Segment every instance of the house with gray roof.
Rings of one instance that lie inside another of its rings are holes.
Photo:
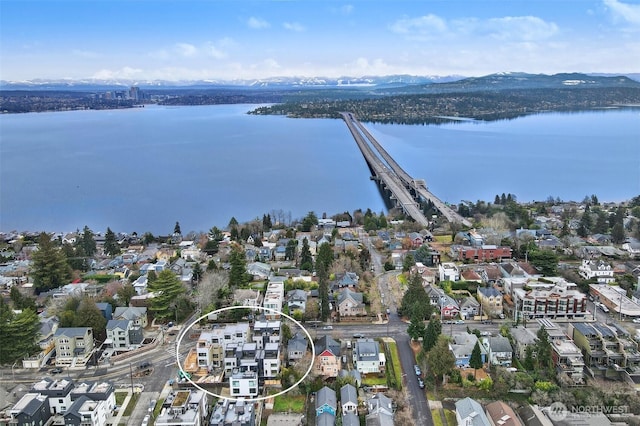
[[[476,343],[479,343],[481,354],[482,362],[486,363],[488,359],[488,351],[478,340],[477,336],[475,334],[463,332],[465,333],[458,333],[453,335],[451,343],[448,345],[455,358],[455,364],[459,367],[469,367],[471,355]]]
[[[298,360],[303,358],[307,351],[308,344],[307,339],[305,334],[301,332],[297,332],[288,342],[287,347],[287,359],[289,362]]]
[[[457,424],[460,426],[492,426],[482,407],[479,403],[471,398],[468,397],[455,402]]]
[[[342,426],[360,426],[360,423],[358,415],[353,413],[348,413],[345,415],[343,415],[342,420]]]
[[[94,341],[93,332],[91,327],[72,327],[68,328],[58,328],[54,335],[56,350],[56,366],[80,366],[86,364],[93,351],[95,342]]]
[[[323,412],[323,413],[316,417],[316,426],[335,426],[336,421],[336,417],[329,412]]]
[[[513,354],[513,350],[508,338],[500,335],[483,338],[483,346],[489,351],[489,365],[496,365],[506,367],[510,367],[512,362]]]
[[[386,363],[385,354],[380,351],[378,342],[372,339],[360,339],[356,341],[353,351],[353,363],[355,368],[362,374],[379,374],[385,372]]]
[[[366,426],[394,426],[393,413],[394,413],[392,400],[381,393],[377,393],[375,396],[367,400],[367,405],[368,413],[366,417]]]
[[[122,320],[131,320],[135,326],[138,326],[142,328],[146,328],[148,324],[147,311],[147,307],[135,307],[132,306],[128,307],[117,307],[113,315],[113,319]]]
[[[337,410],[337,399],[336,392],[332,389],[326,386],[325,386],[316,392],[315,403],[316,415],[317,417],[324,413],[328,413],[335,417]]]
[[[352,291],[346,287],[340,293],[338,297],[337,304],[339,314],[341,317],[366,315],[366,308],[363,302],[364,298],[362,293]]]
[[[522,326],[519,326],[511,329],[511,334],[513,338],[514,346],[514,353],[520,360],[524,360],[526,355],[526,348],[535,344],[538,340],[535,332],[533,332],[530,328],[526,328]]]
[[[340,388],[340,399],[341,409],[343,417],[348,413],[357,414],[358,402],[357,394],[357,390],[352,384],[346,384]]]
[[[9,408],[8,413],[11,417],[10,424],[21,425],[42,425],[47,424],[51,416],[49,404],[47,396],[37,393],[26,393],[10,410]]]
[[[299,289],[295,289],[287,292],[287,305],[291,314],[296,310],[300,310],[303,314],[305,312],[306,308],[307,297],[307,293],[303,290]]]

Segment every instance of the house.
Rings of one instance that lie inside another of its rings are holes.
[[[300,289],[295,289],[287,292],[287,305],[289,309],[289,313],[293,314],[294,311],[298,310],[304,313],[306,309],[307,295],[305,291]]]
[[[74,386],[72,381],[68,379],[53,380],[46,377],[32,385],[30,391],[31,393],[40,394],[45,396],[50,399],[48,404],[51,414],[58,414],[66,412],[72,403],[71,392]]]
[[[343,416],[349,413],[357,414],[358,402],[357,394],[357,390],[352,384],[346,384],[340,388],[340,397],[341,411]]]
[[[615,281],[613,270],[610,264],[603,261],[596,261],[588,259],[583,259],[579,269],[579,275],[588,280],[595,278],[599,284],[608,284]]]
[[[639,256],[640,254],[640,241],[633,239],[631,239],[622,244],[621,248],[629,253],[629,255],[633,257],[635,256]]]
[[[461,272],[461,278],[463,281],[481,283],[483,282],[482,276],[479,273],[472,269],[466,269]]]
[[[342,426],[360,426],[360,423],[358,415],[350,412],[345,415],[346,414],[343,414],[342,419]]]
[[[323,412],[323,413],[316,417],[316,423],[315,421],[316,426],[335,426],[336,422],[336,418],[335,416],[328,412]]]
[[[117,307],[113,315],[113,319],[120,320],[129,320],[133,322],[133,326],[144,328],[148,327],[147,308],[145,307],[133,307]]]
[[[233,400],[226,398],[221,398],[213,408],[209,426],[255,426],[256,422],[256,415],[253,403],[242,398],[240,398]]]
[[[514,348],[514,352],[515,356],[521,360],[524,360],[526,355],[526,348],[529,346],[534,346],[538,339],[535,332],[533,332],[530,328],[526,328],[522,326],[519,326],[511,329],[511,333],[515,347]]]
[[[111,347],[116,348],[128,348],[135,345],[136,346],[141,345],[144,339],[142,328],[134,324],[134,322],[130,320],[110,320],[107,324],[106,330],[107,332],[107,339],[105,343],[111,338]]]
[[[366,417],[366,426],[393,426],[394,424],[393,416],[394,412],[392,400],[381,393],[377,393],[372,398],[368,399],[366,405],[367,405],[368,413]]]
[[[349,370],[342,369],[339,373],[339,377],[343,378],[348,377],[353,378],[353,379],[355,383],[356,387],[360,387],[362,383],[362,378],[360,374],[357,370]]]
[[[411,243],[411,247],[414,248],[418,248],[423,245],[424,241],[423,237],[420,233],[414,232],[408,233],[408,237]]]
[[[500,335],[496,336],[492,336],[483,338],[483,346],[487,349],[489,356],[489,365],[496,365],[504,367],[510,367],[512,362],[513,354],[513,350],[509,341],[506,337]]]
[[[445,294],[440,297],[440,302],[439,304],[441,316],[443,318],[453,318],[458,316],[460,312],[460,309],[457,301],[448,295]]]
[[[233,299],[234,303],[242,306],[249,307],[256,307],[260,306],[261,302],[261,295],[260,291],[256,290],[246,289],[236,289],[233,294]]]
[[[354,367],[362,374],[379,374],[385,372],[386,363],[385,354],[380,352],[379,343],[372,339],[358,339],[355,344],[352,355]]]
[[[350,288],[354,289],[358,286],[359,278],[357,274],[353,272],[346,272],[343,274],[337,274],[335,279],[329,283],[331,289],[335,291],[335,290],[339,290],[345,288]]]
[[[479,315],[480,309],[480,303],[475,299],[473,297],[467,296],[459,302],[460,316],[464,319],[468,319],[472,318],[477,315]]]
[[[305,334],[301,332],[297,332],[288,342],[287,347],[287,359],[289,362],[298,360],[303,358],[307,352],[308,342]]]
[[[254,280],[264,280],[268,279],[271,274],[271,265],[261,262],[252,262],[248,263],[246,268],[248,274],[252,275]]]
[[[340,292],[337,302],[338,312],[341,317],[366,315],[366,308],[363,302],[363,294],[349,290],[350,289],[346,288]]]
[[[510,406],[501,401],[495,401],[485,406],[485,412],[492,426],[523,426],[523,424]]]
[[[564,374],[573,381],[576,385],[584,383],[584,369],[585,365],[583,356],[581,351],[572,340],[567,338],[563,339],[555,339],[550,342],[553,350],[552,354],[552,358],[558,372],[558,374]]]
[[[325,386],[316,392],[315,402],[315,406],[316,416],[319,416],[324,413],[328,413],[335,417],[337,410],[337,398],[336,394],[334,390],[326,386]]]
[[[471,355],[476,343],[479,343],[477,336],[473,333],[463,333],[453,334],[451,343],[448,345],[455,358],[455,365],[459,367],[469,367]],[[488,358],[488,349],[481,344],[479,344],[483,364],[487,362]]]
[[[449,262],[445,262],[438,265],[439,277],[440,281],[458,281],[460,278],[460,273],[458,267],[453,263]]]
[[[457,245],[453,245],[450,249],[451,258],[457,261],[470,261],[481,262],[508,259],[512,258],[512,249],[507,246],[486,245],[471,247]]]
[[[477,292],[478,300],[481,306],[482,311],[485,315],[492,316],[498,316],[502,314],[503,308],[503,300],[502,293],[492,287],[478,287]]]
[[[111,415],[111,411],[108,411],[104,401],[94,401],[85,396],[81,396],[73,402],[69,408],[64,414],[64,424],[74,426],[94,425],[99,426],[106,426],[108,417]]]
[[[271,280],[267,286],[263,302],[263,307],[270,310],[265,312],[265,317],[269,320],[280,318],[284,301],[284,282]]]
[[[327,377],[337,377],[341,367],[340,352],[340,344],[334,340],[329,336],[322,336],[315,345],[316,351],[316,355],[314,363],[314,367],[317,373]]]
[[[96,305],[101,312],[104,318],[108,321],[112,319],[113,312],[112,311],[112,306],[110,303],[102,302],[98,302],[100,303],[96,303]]]
[[[492,426],[481,405],[476,401],[468,397],[455,402],[456,412],[456,417],[458,426]]]
[[[154,426],[199,426],[205,424],[205,420],[208,415],[208,408],[207,397],[204,391],[198,390],[179,390],[170,392],[165,399],[162,405],[162,410],[154,422]]]
[[[115,409],[116,403],[114,387],[110,382],[100,382],[90,383],[84,382],[76,385],[71,391],[71,400],[74,401],[83,396],[88,398],[93,401],[104,401],[104,407],[108,413]]]
[[[58,328],[54,336],[56,351],[56,360],[55,362],[57,366],[85,366],[94,350],[94,341],[92,328],[88,327],[75,327],[73,328]]]
[[[48,424],[51,414],[47,396],[37,393],[26,393],[10,410],[9,408],[8,413],[11,417],[10,424],[20,426],[25,425],[43,425]]]

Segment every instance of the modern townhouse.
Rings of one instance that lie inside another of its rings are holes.
[[[86,365],[93,352],[95,343],[93,335],[92,328],[88,327],[75,327],[73,328],[58,328],[54,336],[56,349],[56,360],[55,362],[57,366],[68,366],[73,367]]]
[[[162,404],[161,412],[155,420],[153,425],[160,426],[199,426],[203,425],[208,415],[208,406],[206,393],[200,390],[179,390],[177,391],[171,391]]]
[[[210,421],[210,426],[256,426],[256,411],[252,402],[245,401],[245,398],[239,398],[235,400],[231,400],[226,398],[221,398],[212,409],[212,413]]]
[[[380,351],[379,343],[372,339],[358,339],[355,344],[352,357],[354,366],[361,374],[381,374],[385,372],[386,364],[385,353]]]

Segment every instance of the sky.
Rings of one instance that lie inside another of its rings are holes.
[[[179,0],[0,0],[0,80],[17,81],[44,79],[194,80],[225,80],[281,77],[354,77],[401,74],[428,76],[479,76],[499,72],[523,72],[551,74],[561,72],[610,73],[640,73],[640,0],[352,0],[278,0]]]

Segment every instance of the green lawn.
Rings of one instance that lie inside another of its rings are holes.
[[[281,395],[275,398],[273,412],[285,412],[304,413],[305,401],[305,395],[290,396],[285,394],[286,395]]]
[[[434,425],[437,426],[444,426],[438,409],[432,409],[431,412],[432,417]]]
[[[453,426],[457,425],[456,415],[454,411],[452,410],[445,409],[444,411],[446,420],[449,426]]]
[[[116,401],[116,405],[120,406],[121,407],[125,399],[128,394],[128,392],[122,392],[116,391],[115,394]]]
[[[402,370],[400,362],[396,342],[386,342],[387,348],[388,346],[388,351],[391,357],[391,360],[387,360],[387,362],[391,361],[391,366],[392,364],[393,371],[397,385],[397,389],[401,390],[402,386]]]
[[[135,407],[139,397],[139,393],[133,393],[133,394],[127,405],[125,410],[123,414],[123,416],[130,416],[133,411]]]
[[[363,385],[369,386],[378,385],[387,385],[387,381],[386,377],[379,377],[375,375],[369,375],[365,377],[364,377],[362,381]]]

